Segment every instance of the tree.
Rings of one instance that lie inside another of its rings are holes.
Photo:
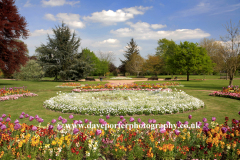
[[[27,23],[24,17],[23,17],[18,14],[18,10],[16,6],[14,4],[14,0],[1,0],[0,3],[0,67],[4,74],[4,75],[8,77],[12,75],[16,70],[19,71],[20,67],[25,64],[28,59],[27,56],[27,48],[22,41],[18,41],[17,38],[18,40],[21,36],[22,39],[27,39],[29,31],[29,30],[26,29]]]
[[[41,46],[36,49],[36,51],[45,68],[52,71],[53,76],[55,76],[55,80],[57,80],[59,75],[60,76],[62,80],[68,79],[72,77],[68,77],[74,73],[70,73],[75,71],[69,68],[73,63],[76,57],[79,53],[78,54],[78,49],[80,45],[80,38],[76,38],[76,36],[75,32],[71,35],[70,28],[63,23],[62,24],[62,25],[55,28],[57,29],[53,29],[54,35],[52,39],[48,34],[48,41],[47,45],[41,44]]]
[[[220,42],[215,40],[216,39],[211,39],[205,38],[201,40],[199,44],[202,47],[206,49],[207,53],[210,57],[212,61],[212,62],[216,64],[213,69],[214,71],[215,72],[219,72],[223,70],[224,70],[224,62],[222,48],[223,47],[221,43]]]
[[[130,42],[130,44],[129,42],[127,48],[126,46],[127,51],[125,51],[124,57],[126,58],[125,60],[121,60],[120,58],[120,60],[122,64],[119,66],[121,66],[120,69],[121,67],[120,71],[122,72],[126,72],[126,64],[129,60],[130,61],[131,56],[135,53],[135,54],[139,54],[139,49],[136,43],[133,39],[133,37]]]
[[[206,73],[207,72],[211,72],[212,70],[213,65],[210,58],[207,54],[206,50],[204,48],[200,47],[199,48],[197,43],[188,42],[186,40],[183,44],[181,41],[176,50],[176,51],[173,56],[167,58],[167,64],[171,66],[176,69],[176,71],[182,72],[186,72],[187,74],[187,81],[189,81],[189,76],[191,72],[198,72],[198,73],[202,72]]]
[[[139,54],[135,53],[133,53],[130,58],[130,59],[126,64],[126,70],[130,73],[137,73],[137,76],[139,76],[139,74],[142,70],[143,64],[144,64],[144,60]]]
[[[44,73],[41,66],[38,64],[36,60],[29,60],[26,64],[25,66],[22,66],[19,72],[15,72],[14,74],[14,78],[16,79],[27,80],[39,80],[43,77]]]
[[[158,55],[148,55],[148,60],[147,58],[143,66],[143,70],[145,71],[149,71],[153,73],[157,76],[161,71],[163,69],[164,65],[163,59]]]
[[[233,85],[233,78],[237,68],[240,66],[240,44],[240,34],[239,36],[240,30],[239,32],[240,26],[240,20],[238,26],[234,26],[234,23],[233,25],[230,19],[230,23],[228,23],[224,26],[227,32],[227,35],[224,37],[220,37],[223,42],[222,53],[223,51],[223,57],[226,69],[230,79],[229,84],[229,85]]]

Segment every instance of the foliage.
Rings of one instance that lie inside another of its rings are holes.
[[[17,7],[14,5],[15,1],[13,0],[4,0],[0,1],[0,55],[0,67],[6,77],[10,77],[15,71],[19,71],[20,67],[25,64],[28,59],[27,57],[27,53],[28,51],[26,45],[21,41],[16,40],[21,37],[23,39],[27,39],[29,31],[26,29],[27,25],[25,18],[19,15]]]
[[[29,60],[25,66],[22,66],[19,72],[15,72],[14,74],[14,78],[16,79],[25,80],[39,80],[43,77],[44,73],[42,68],[38,63],[36,60]]]
[[[163,59],[158,55],[148,55],[148,58],[146,59],[144,65],[143,63],[143,68],[144,72],[148,71],[155,74],[156,76],[163,70],[164,64]]]
[[[172,56],[167,58],[167,64],[173,68],[177,71],[182,72],[187,72],[187,81],[189,81],[189,76],[191,72],[204,73],[211,72],[212,70],[213,65],[210,58],[207,54],[206,50],[204,48],[200,47],[199,48],[197,43],[188,42],[186,40],[183,44],[181,41],[179,47],[178,45],[176,51]]]
[[[130,57],[129,61],[126,63],[126,71],[128,71],[128,72],[133,74],[134,73],[138,74],[136,75],[138,76],[141,71],[142,73],[142,68],[144,63],[144,59],[139,55],[141,54],[133,53]]]

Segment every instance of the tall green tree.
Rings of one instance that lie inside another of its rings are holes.
[[[198,45],[199,44],[186,41],[184,43],[180,42],[180,45],[178,45],[176,51],[173,56],[167,58],[167,64],[171,66],[177,71],[182,72],[186,72],[187,74],[187,81],[189,81],[189,77],[190,73],[195,72],[199,73],[203,73],[212,72],[213,65],[211,60],[209,56],[207,55],[207,51],[203,48],[198,46]]]
[[[80,45],[80,38],[77,38],[75,32],[72,35],[69,28],[63,22],[61,26],[57,26],[56,29],[53,29],[54,35],[52,38],[48,35],[48,41],[46,45],[42,44],[41,45],[41,46],[36,49],[39,58],[46,70],[51,70],[53,75],[55,78],[55,80],[57,80],[59,75],[63,80],[71,78],[68,76],[72,75],[73,70],[71,69],[71,65],[72,65],[78,53],[78,49]]]
[[[134,40],[133,41],[133,37],[130,42],[126,48],[128,50],[126,50],[124,55],[125,59],[126,60],[121,60],[120,58],[120,60],[122,64],[119,66],[121,66],[120,69],[121,67],[121,72],[126,72],[127,68],[126,70],[126,63],[131,60],[131,56],[134,54],[139,54],[139,50],[138,46]]]

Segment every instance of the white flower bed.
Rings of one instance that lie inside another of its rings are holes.
[[[204,106],[204,102],[183,92],[179,92],[175,91],[172,92],[168,90],[160,91],[122,91],[116,90],[118,91],[89,92],[73,93],[61,93],[57,96],[45,101],[44,106],[49,109],[59,111],[66,112],[70,112],[82,114],[97,115],[104,115],[108,114],[115,115],[130,115],[139,114],[137,115],[146,114],[146,115],[153,114],[169,114],[187,111],[191,110],[195,110]]]
[[[109,79],[122,80],[124,80],[133,79],[129,77],[113,77]]]

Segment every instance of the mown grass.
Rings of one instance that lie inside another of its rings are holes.
[[[221,90],[223,86],[228,86],[229,81],[225,80],[218,80],[211,80],[199,81],[195,80],[189,81],[183,80],[175,81],[181,83],[185,87],[176,88],[184,91],[188,94],[203,100],[206,106],[202,109],[196,111],[176,114],[166,115],[149,116],[141,115],[137,115],[133,116],[135,119],[140,118],[146,123],[149,119],[156,119],[158,123],[164,123],[167,121],[174,123],[179,120],[183,122],[187,120],[190,113],[193,117],[189,122],[202,121],[203,117],[206,117],[210,123],[211,117],[216,117],[218,123],[223,123],[226,116],[230,118],[239,119],[238,111],[240,111],[240,101],[235,99],[208,96],[209,92],[213,90]],[[4,113],[7,114],[11,114],[11,120],[19,119],[19,115],[23,112],[27,113],[32,116],[38,115],[45,120],[41,125],[45,125],[49,122],[54,118],[56,119],[60,116],[68,119],[68,123],[73,123],[68,117],[71,113],[64,113],[52,111],[48,110],[43,107],[43,102],[48,99],[57,95],[56,93],[59,91],[66,92],[71,92],[71,88],[56,88],[55,86],[62,84],[64,82],[42,81],[22,81],[4,80],[0,80],[0,88],[7,87],[16,87],[27,86],[27,89],[33,93],[38,94],[38,97],[21,98],[17,100],[12,100],[0,102],[0,115]],[[99,118],[107,119],[104,117],[88,115],[78,115],[74,114],[74,119],[81,120],[88,119],[92,121],[92,123],[98,123]],[[107,122],[115,124],[120,120],[119,116],[111,117]],[[142,82],[136,82],[139,83],[166,83],[170,81],[144,81]],[[36,125],[37,124],[36,120],[29,122],[28,119],[23,119],[19,121],[23,123],[23,122]],[[107,82],[91,82],[80,82],[83,84],[104,84]],[[234,81],[234,85],[240,85],[240,80],[236,79]],[[128,121],[130,117],[125,117]]]

